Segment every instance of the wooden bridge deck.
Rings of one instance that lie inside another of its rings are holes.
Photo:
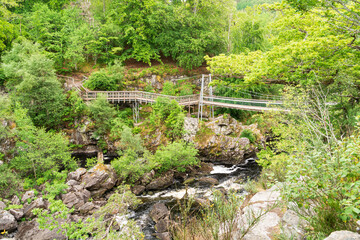
[[[168,99],[177,101],[181,106],[197,105],[201,103],[204,105],[215,106],[226,108],[245,110],[254,111],[267,111],[271,110],[280,111],[288,111],[284,109],[281,109],[282,101],[263,100],[249,99],[233,98],[217,96],[203,96],[202,102],[199,94],[183,96],[170,96],[161,94],[139,91],[87,91],[82,93],[82,98],[86,101],[93,100],[102,94],[106,96],[107,100],[113,103],[131,102],[146,103],[154,103],[158,97],[168,98]]]

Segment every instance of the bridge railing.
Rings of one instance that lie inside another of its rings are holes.
[[[242,105],[249,106],[268,107],[278,107],[284,103],[281,101],[260,100],[254,99],[247,99],[235,98],[216,96],[204,96],[204,101],[209,102],[215,102],[227,104]]]
[[[184,104],[199,101],[199,95],[193,94],[195,95],[177,96],[172,96],[155,93],[138,91],[88,91],[82,93],[82,98],[87,101],[96,99],[99,95],[103,95],[110,101],[126,101],[133,101],[137,100],[141,102],[143,102],[150,103],[155,102],[158,97],[169,98],[167,99],[175,100],[180,104]]]

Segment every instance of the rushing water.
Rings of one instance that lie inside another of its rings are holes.
[[[214,178],[220,182],[217,185],[210,187],[205,186],[196,181],[185,186],[182,182],[177,181],[171,186],[165,190],[146,192],[141,196],[137,197],[143,202],[135,211],[131,211],[125,216],[120,216],[116,219],[119,224],[126,224],[128,218],[136,220],[139,226],[145,234],[145,239],[150,240],[157,240],[154,236],[155,230],[155,224],[149,216],[150,209],[155,203],[162,202],[169,207],[174,206],[178,200],[183,198],[185,194],[194,198],[211,199],[213,190],[237,191],[240,194],[244,194],[243,182],[248,179],[252,179],[258,176],[261,169],[256,163],[254,158],[248,158],[244,164],[236,165],[213,164],[213,169],[210,174],[203,176]],[[81,163],[84,168],[87,158],[96,156],[96,154],[91,155],[77,154],[73,154]],[[112,156],[104,155],[104,163],[109,164],[111,160],[117,156]]]
[[[244,164],[238,165],[228,165],[214,164],[213,169],[207,177],[216,178],[220,183],[212,187],[205,187],[197,183],[196,181],[188,186],[177,183],[173,186],[171,186],[167,189],[159,191],[147,193],[139,197],[143,202],[137,210],[133,214],[132,218],[138,222],[138,224],[143,231],[147,240],[153,240],[158,239],[153,236],[155,232],[154,226],[155,224],[149,216],[150,209],[156,202],[164,202],[169,207],[170,207],[176,204],[178,200],[183,198],[185,194],[196,198],[211,199],[213,190],[216,189],[224,189],[227,191],[231,190],[240,193],[238,194],[244,193],[243,182],[247,179],[252,179],[258,176],[260,172],[260,168],[256,163],[254,159],[250,157]]]

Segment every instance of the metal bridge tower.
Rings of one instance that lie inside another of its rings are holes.
[[[202,120],[203,112],[203,98],[204,94],[203,96],[204,86],[204,74],[202,74],[201,84],[201,88],[199,100],[198,115],[198,121],[199,119]]]

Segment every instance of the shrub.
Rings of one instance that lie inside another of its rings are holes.
[[[287,177],[287,183],[284,187],[283,194],[288,201],[296,202],[299,208],[297,212],[308,221],[312,229],[310,234],[321,234],[327,236],[333,231],[342,230],[342,229],[355,230],[356,226],[355,221],[360,218],[360,174],[359,170],[360,164],[360,156],[359,152],[360,136],[353,136],[330,149],[326,146],[321,148],[317,148],[304,154],[298,154],[292,158],[289,162]]]
[[[47,132],[43,129],[37,129],[36,133],[31,131],[24,133],[28,135],[26,139],[21,139],[25,142],[18,142],[17,145],[19,154],[11,162],[11,167],[17,171],[20,175],[25,176],[32,177],[36,179],[45,176],[49,176],[62,168],[68,169],[70,170],[76,167],[76,164],[70,153],[67,139],[62,134],[58,133]]]
[[[155,104],[152,106],[153,110],[150,116],[150,124],[157,126],[165,125],[167,129],[167,136],[174,139],[181,137],[184,132],[183,129],[185,114],[181,106],[174,100],[169,101],[169,99],[165,98],[157,98]]]
[[[185,167],[199,164],[199,161],[196,156],[198,152],[195,148],[193,144],[187,143],[183,141],[178,141],[170,144],[166,146],[162,146],[158,149],[154,155],[154,159],[153,160],[157,166],[156,168],[161,172],[163,172],[173,168],[175,168],[179,171],[183,172],[186,170]]]
[[[241,133],[240,137],[248,138],[251,143],[254,143],[256,139],[256,138],[251,130],[247,129],[244,129]]]
[[[9,197],[17,192],[21,184],[21,182],[19,178],[16,173],[11,170],[7,164],[2,164],[0,167],[0,197],[5,198]]]
[[[98,72],[96,72],[92,74],[89,78],[84,84],[85,87],[91,89],[89,90],[108,91],[116,91],[118,88],[116,80],[108,76],[106,71],[105,70],[101,70]]]
[[[147,172],[149,172],[153,167],[152,163],[147,159],[151,158],[151,157],[150,153],[146,152],[144,157],[140,158],[139,157],[134,151],[130,150],[128,150],[122,157],[115,159],[111,162],[111,165],[120,176],[125,180],[129,182],[135,182]]]
[[[115,91],[122,87],[123,83],[122,83],[124,76],[124,69],[120,61],[115,61],[113,65],[109,65],[107,69],[101,69],[100,71],[93,73],[85,83],[84,86],[92,90],[107,91]]]

